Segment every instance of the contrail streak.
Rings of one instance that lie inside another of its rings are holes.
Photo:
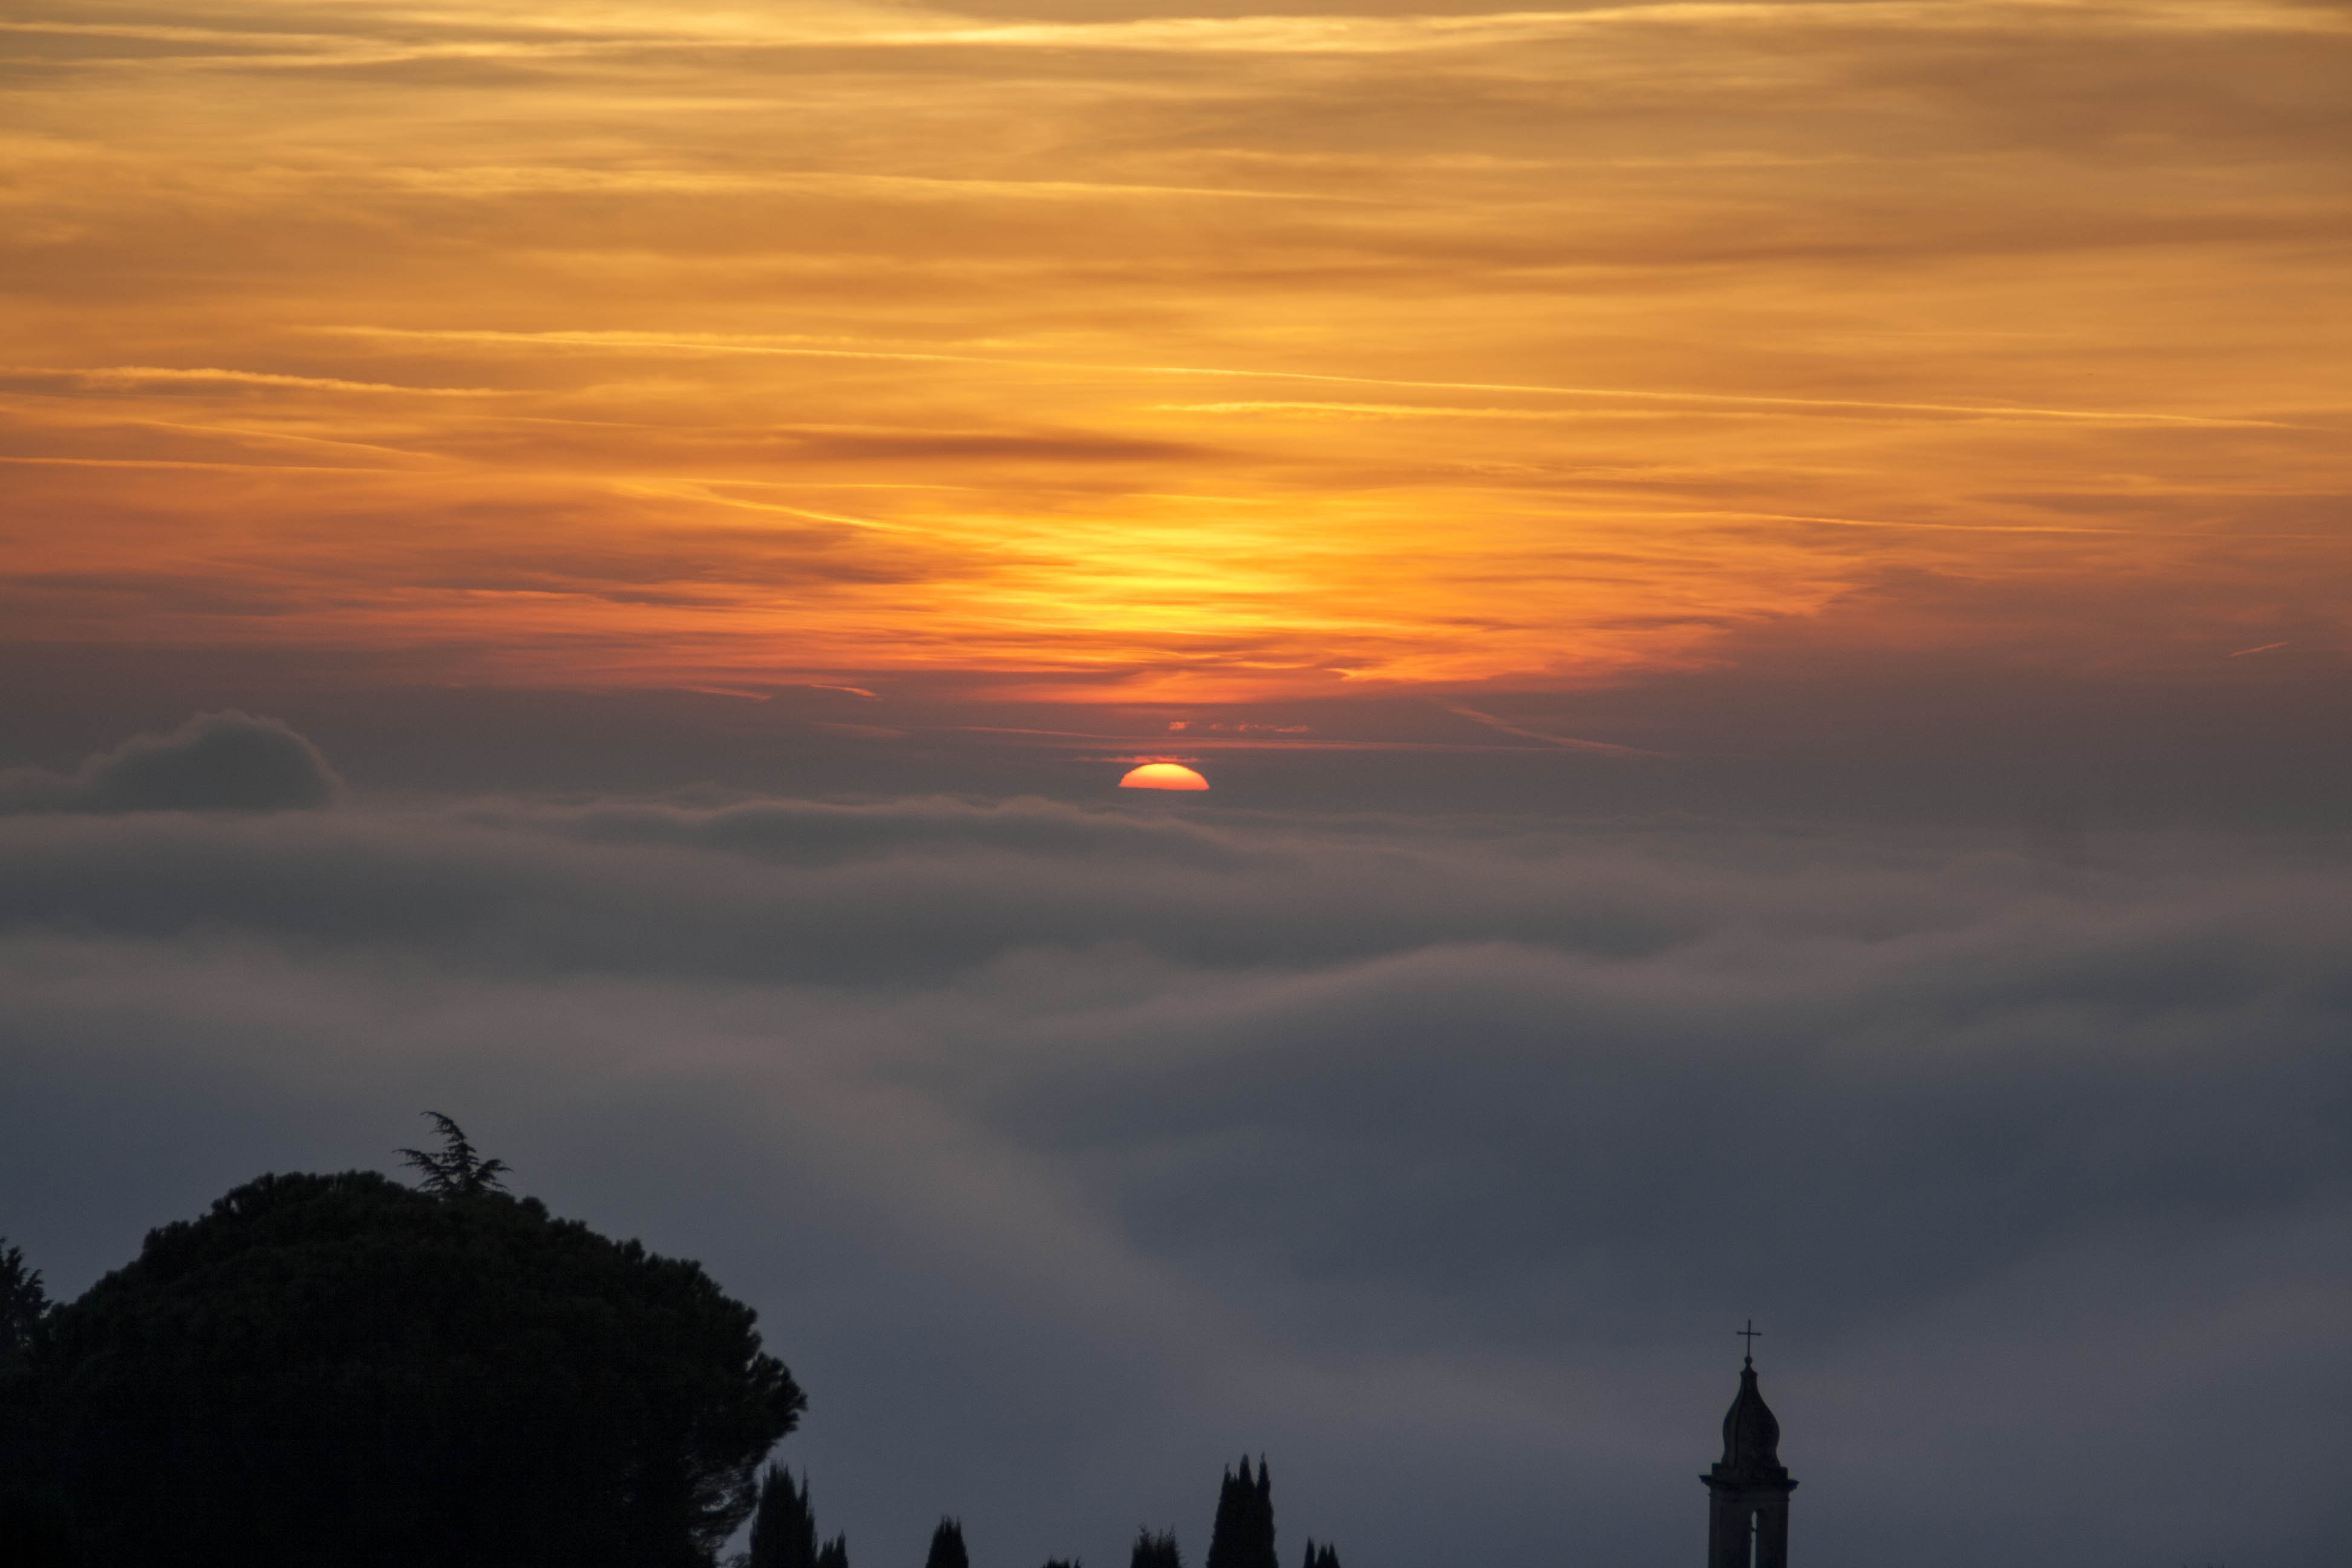
[[[1330,384],[1614,399],[1696,405],[1925,413],[1978,417],[2172,425],[2196,427],[2292,428],[2276,421],[2137,412],[1833,398],[1523,384],[1418,380],[1265,369],[1058,361],[926,351],[826,347],[709,334],[662,334],[624,331],[519,332],[482,329],[405,329],[331,325],[311,330],[347,335],[625,351],[633,349],[708,353],[970,364],[1103,374],[1262,379]]]

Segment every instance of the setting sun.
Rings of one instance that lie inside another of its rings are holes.
[[[1134,767],[1120,779],[1118,787],[1175,791],[1205,791],[1210,787],[1205,778],[1195,770],[1179,763],[1160,762]]]

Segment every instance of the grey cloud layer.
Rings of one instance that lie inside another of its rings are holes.
[[[0,826],[0,1047],[14,1088],[0,1131],[7,1229],[71,1284],[124,1255],[137,1234],[266,1163],[362,1163],[408,1136],[415,1104],[453,1108],[557,1206],[698,1257],[755,1300],[816,1401],[799,1454],[856,1550],[907,1558],[939,1510],[962,1512],[989,1563],[1077,1552],[1108,1562],[1139,1520],[1177,1522],[1197,1552],[1213,1466],[1246,1443],[1275,1454],[1286,1535],[1330,1537],[1366,1568],[1449,1561],[1685,1560],[1739,1315],[1762,1319],[1811,1562],[2313,1562],[2343,1510],[2313,1469],[2352,1377],[2337,1325],[2352,1297],[2352,907],[2341,844],[2147,840],[2095,863],[2052,863],[1924,837],[1654,832],[931,801],[557,806],[509,800],[436,811],[16,817]],[[1922,1552],[1911,1533],[1959,1484],[1986,1489],[1983,1506]],[[59,1179],[92,1146],[121,1152],[103,1180]]]

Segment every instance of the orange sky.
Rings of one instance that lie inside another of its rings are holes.
[[[2198,668],[2264,644],[2345,646],[2352,15],[2295,4],[1675,4],[1545,12],[1158,9],[1136,0],[938,9],[850,5],[549,6],[37,2],[0,26],[5,52],[5,636],[21,642],[404,653],[437,679],[527,685],[743,687],[870,670],[977,672],[1010,695],[1197,702],[1329,693],[1584,686],[1705,661],[1742,627],[1813,624],[1851,651],[1931,647],[2055,668]]]

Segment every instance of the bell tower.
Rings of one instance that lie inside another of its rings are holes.
[[[1753,1321],[1740,1333],[1749,1341],[1738,1392],[1723,1422],[1723,1457],[1701,1479],[1710,1493],[1707,1568],[1787,1568],[1789,1497],[1798,1484],[1778,1459],[1779,1425],[1759,1393],[1752,1358]]]

